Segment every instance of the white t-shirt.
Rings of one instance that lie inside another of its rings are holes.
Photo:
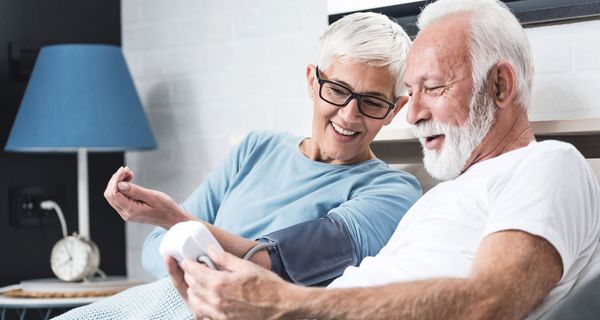
[[[534,142],[524,147],[474,165],[456,179],[438,184],[414,204],[401,221],[387,245],[374,257],[366,257],[358,267],[348,267],[342,276],[333,282],[330,287],[351,287],[381,285],[396,282],[443,277],[468,277],[481,239],[492,233],[503,230],[520,230],[545,238],[556,248],[563,261],[563,275],[558,285],[553,289],[540,306],[531,313],[529,318],[536,319],[565,297],[575,285],[579,285],[600,272],[600,232],[599,189],[597,181],[587,162],[571,144],[555,141]]]

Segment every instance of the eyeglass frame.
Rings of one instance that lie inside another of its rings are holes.
[[[332,81],[321,78],[318,65],[316,68],[316,77],[319,84],[319,97],[324,101],[337,107],[344,107],[348,105],[353,99],[356,99],[357,103],[358,110],[360,114],[373,119],[381,120],[385,119],[396,106],[396,104],[399,98],[396,98],[396,101],[393,103],[378,97],[371,95],[366,95],[355,92],[346,86],[342,84]],[[322,94],[322,90],[325,83],[330,83],[341,87],[349,91],[350,94],[346,101],[342,104],[334,103],[324,98]],[[361,106],[361,101],[363,97],[372,98],[383,102],[388,105],[388,109],[384,116],[378,117],[372,116],[364,113]]]

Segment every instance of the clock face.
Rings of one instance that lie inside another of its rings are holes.
[[[51,266],[53,271],[58,278],[67,281],[77,281],[92,275],[96,272],[99,262],[99,255],[97,247],[90,241],[77,236],[68,236],[58,241],[52,249],[51,258]]]

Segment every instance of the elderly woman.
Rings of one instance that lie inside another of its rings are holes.
[[[144,268],[159,278],[168,275],[163,258],[159,255],[158,246],[167,229],[179,222],[197,219],[205,224],[225,250],[240,257],[261,242],[272,242],[272,246],[253,255],[251,260],[290,281],[305,285],[325,285],[340,275],[346,267],[359,264],[364,257],[375,255],[389,239],[402,216],[421,194],[421,189],[415,178],[407,173],[390,169],[384,162],[376,158],[369,145],[383,126],[388,125],[408,100],[402,80],[405,60],[411,42],[400,26],[385,16],[373,13],[357,13],[345,17],[330,25],[320,39],[316,65],[307,65],[306,73],[309,96],[313,104],[312,136],[308,138],[273,132],[254,132],[249,134],[215,171],[180,205],[163,193],[142,188],[132,183],[133,174],[128,168],[121,168],[112,176],[104,196],[126,221],[149,223],[158,226],[146,239],[142,255]]]
[[[374,155],[369,146],[383,125],[388,125],[407,101],[401,81],[406,53],[411,42],[400,26],[385,16],[373,13],[361,13],[348,16],[331,25],[321,37],[316,65],[309,65],[306,70],[309,95],[313,103],[312,137],[304,138],[285,133],[265,132],[251,132],[219,167],[179,206],[166,195],[156,198],[154,192],[123,181],[130,181],[133,175],[126,167],[118,170],[108,184],[105,195],[110,204],[128,221],[144,222],[159,226],[146,239],[142,255],[144,268],[159,278],[168,276],[163,260],[158,251],[159,244],[167,229],[177,222],[196,220],[203,221],[225,250],[241,257],[260,242],[272,242],[275,246],[268,250],[260,251],[252,257],[253,261],[296,283],[307,285],[323,285],[340,275],[346,267],[358,264],[364,257],[375,255],[387,241],[404,213],[419,197],[421,190],[416,180],[407,173],[392,170]]]

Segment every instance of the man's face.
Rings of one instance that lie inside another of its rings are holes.
[[[411,96],[407,118],[410,123],[414,125],[413,132],[419,139],[423,147],[425,168],[433,177],[442,180],[452,179],[459,175],[468,165],[473,152],[479,145],[488,132],[494,120],[494,104],[488,97],[485,84],[479,88],[474,89],[469,55],[468,24],[464,17],[456,16],[450,18],[446,18],[424,29],[414,42],[408,58],[405,79]]]

